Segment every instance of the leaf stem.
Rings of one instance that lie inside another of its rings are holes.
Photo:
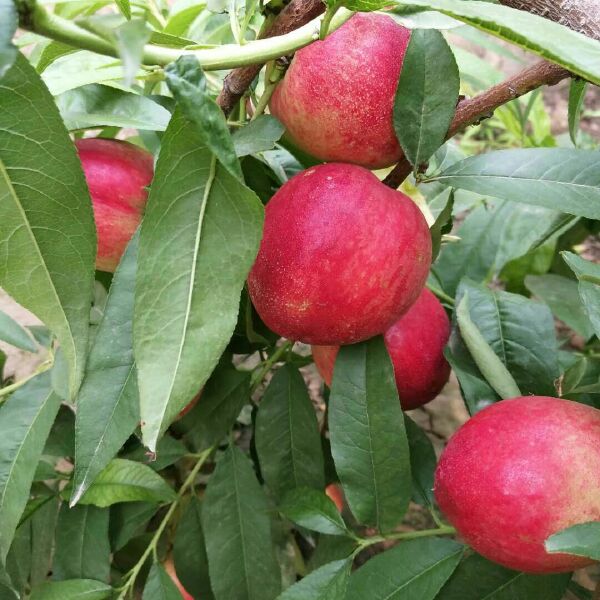
[[[339,0],[332,5],[328,7],[321,23],[319,35],[320,40],[324,40],[330,31],[330,27],[332,20],[337,12],[343,5],[343,0]]]
[[[253,394],[260,385],[263,379],[273,366],[287,351],[293,347],[294,342],[287,340],[277,348],[270,358],[264,361],[262,368],[253,374],[251,382],[251,394]]]
[[[157,555],[157,548],[158,542],[181,500],[189,488],[193,486],[195,480],[200,470],[214,449],[211,447],[198,455],[198,461],[187,477],[180,489],[175,500],[171,504],[168,510],[154,534],[148,546],[138,561],[134,566],[125,576],[125,583],[123,587],[119,589],[119,595],[116,600],[123,600],[133,587],[140,572],[148,558],[152,555],[156,561]]]
[[[265,79],[265,85],[264,89],[251,120],[255,119],[262,114],[263,114],[273,93],[284,73],[282,65],[275,63],[271,69],[267,68]]]
[[[49,358],[40,364],[34,372],[28,376],[10,385],[0,388],[0,403],[5,401],[7,396],[27,383],[27,382],[41,374],[51,369],[54,363],[54,356],[52,353]]]
[[[441,526],[437,528],[417,531],[394,533],[383,536],[376,536],[368,538],[364,538],[360,540],[356,553],[369,546],[387,541],[403,541],[420,538],[442,535],[453,535],[457,532],[452,526]]]

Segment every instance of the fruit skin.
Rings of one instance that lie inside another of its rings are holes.
[[[582,404],[549,397],[530,396],[501,401],[484,409],[467,422],[452,438],[442,454],[436,471],[434,491],[439,506],[464,540],[485,557],[510,568],[532,573],[566,572],[591,564],[588,559],[562,554],[548,554],[544,548],[544,541],[551,535],[565,528],[584,522],[600,520],[600,411]]]
[[[165,561],[164,566],[166,571],[173,581],[173,582],[178,589],[183,599],[184,600],[194,600],[193,596],[189,594],[180,581],[177,576],[173,560],[169,558]]]
[[[448,380],[450,373],[450,366],[442,353],[450,335],[450,322],[444,309],[433,293],[425,287],[416,301],[403,316],[385,332],[384,339],[393,364],[400,401],[404,410],[410,410],[421,406],[434,399],[440,392]],[[312,352],[315,365],[328,386],[332,384],[334,366],[339,346],[312,346]]]
[[[283,80],[276,89],[270,101],[270,112],[283,122],[292,142],[303,150],[324,161],[350,162],[372,169],[389,167],[400,159],[401,151],[394,132],[392,119],[394,99],[404,57],[410,38],[410,31],[396,23],[390,16],[371,13],[355,15],[323,41],[318,41],[297,52]]]
[[[200,399],[202,392],[202,388],[199,393],[179,412],[176,420],[178,420],[182,418],[192,410],[197,404]]]
[[[427,223],[417,206],[406,196],[385,186],[369,170],[349,164],[330,163],[311,168],[296,175],[280,188],[267,205],[263,237],[257,259],[250,273],[248,281],[251,299],[264,323],[277,334],[292,340],[321,345],[343,345],[365,340],[386,330],[415,301],[425,282],[431,262],[431,240]]]
[[[343,509],[344,503],[344,499],[343,492],[340,485],[336,484],[331,484],[326,487],[325,492],[328,497],[334,502],[339,512],[341,513]]]
[[[132,144],[123,141],[94,138],[86,138],[75,142],[91,196],[97,230],[98,246],[96,262],[96,268],[103,271],[114,272],[126,246],[140,222],[147,199],[146,187],[150,185],[153,177],[153,156],[146,151]]]

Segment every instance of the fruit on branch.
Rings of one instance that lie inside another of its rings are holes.
[[[448,380],[451,368],[442,353],[450,335],[450,322],[443,307],[432,292],[424,288],[417,300],[404,315],[385,332],[384,339],[393,364],[400,401],[404,410],[414,409],[434,399]],[[312,346],[312,353],[316,366],[327,385],[331,386],[336,356],[340,346]]]
[[[435,495],[441,509],[467,543],[485,557],[510,568],[532,573],[568,572],[591,563],[585,558],[562,554],[550,554],[545,551],[544,542],[551,535],[563,529],[580,523],[600,520],[600,410],[570,401],[547,397],[530,396],[501,401],[483,410],[466,423],[451,439],[440,459],[435,476]]]
[[[337,161],[354,163],[372,169],[387,167],[398,161],[401,151],[394,132],[392,116],[395,94],[410,34],[409,30],[397,24],[390,16],[371,13],[356,15],[322,41],[318,41],[297,52],[283,80],[276,89],[270,101],[270,111],[285,124],[290,140],[303,150],[324,161]]]
[[[92,199],[98,242],[96,268],[103,271],[114,272],[126,246],[140,222],[147,199],[147,187],[151,182],[153,175],[153,156],[146,151],[132,144],[123,141],[94,138],[80,139],[75,142]]]
[[[259,253],[248,279],[250,296],[262,320],[276,333],[291,340],[320,345],[344,345],[364,340],[387,330],[415,301],[425,282],[431,262],[431,239],[424,216],[410,198],[385,186],[369,170],[353,165],[333,163],[314,167],[298,174],[280,188],[267,205],[263,237]]]
[[[327,496],[334,502],[339,512],[342,512],[344,504],[344,499],[343,492],[339,484],[331,484],[327,486],[325,491]]]
[[[166,571],[179,591],[183,600],[194,600],[193,595],[189,594],[182,584],[177,576],[174,564],[172,559],[168,558],[164,563],[164,567]]]

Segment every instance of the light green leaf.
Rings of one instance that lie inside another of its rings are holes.
[[[68,54],[71,54],[77,51],[77,48],[68,45],[61,42],[54,41],[50,41],[44,48],[35,66],[38,73],[42,74],[44,70],[57,59]]]
[[[324,470],[324,462],[316,414],[305,383],[298,369],[290,365],[283,365],[274,375],[261,401],[256,419],[255,432],[255,442],[264,480],[279,500],[286,492],[295,488],[306,487],[323,490],[325,485]]]
[[[182,56],[176,61],[165,68],[165,72],[167,83],[185,117],[194,124],[196,130],[204,143],[233,177],[243,181],[243,177],[240,164],[236,152],[223,112],[210,95],[207,86],[207,82],[199,62],[193,55]]]
[[[600,561],[600,522],[589,522],[575,525],[552,535],[546,540],[545,545],[547,551],[551,553],[565,553],[589,558],[596,561]]]
[[[594,328],[596,335],[600,338],[600,265],[587,261],[572,253],[568,252],[562,252],[563,258],[576,275],[579,282],[579,293],[590,320]]]
[[[324,565],[303,578],[303,579],[283,592],[278,598],[278,600],[337,600],[344,599],[349,579],[352,561],[347,559],[333,562]]]
[[[361,523],[372,525],[382,532],[389,531],[400,523],[407,509],[411,494],[411,478],[408,443],[391,361],[381,335],[363,343],[342,347],[337,355],[329,406],[329,426],[333,459],[349,505],[353,513]]]
[[[50,373],[47,372],[32,379],[12,394],[0,408],[0,429],[3,433],[0,437],[0,561],[4,563],[14,535],[29,497],[30,489],[41,454],[60,405],[61,399],[51,391]]]
[[[415,7],[438,11],[446,15],[460,20],[486,32],[501,38],[533,52],[596,84],[600,84],[600,43],[564,26],[539,16],[490,2],[471,0],[467,2],[460,0],[398,0],[398,12],[413,12]]]
[[[0,312],[0,340],[8,343],[16,347],[29,352],[36,352],[37,348],[33,338],[20,324],[15,321],[7,314],[1,311]]]
[[[347,600],[402,600],[410,598],[421,600],[433,600],[442,586],[457,566],[465,548],[452,540],[435,538],[427,538],[403,543],[374,557],[352,575],[348,587]]]
[[[404,57],[402,69],[395,97],[393,119],[396,135],[409,161],[416,168],[426,163],[444,142],[456,110],[460,85],[458,68],[451,49],[442,34],[434,29],[417,29],[411,33],[410,41]]]
[[[16,3],[12,0],[0,0],[0,12],[2,19],[0,22],[0,79],[12,66],[17,56],[17,50],[12,41],[14,35],[18,25],[18,21]]]
[[[571,140],[576,147],[578,144],[578,138],[581,113],[588,84],[584,79],[575,78],[571,80],[569,95],[568,112],[569,131]]]
[[[130,0],[114,0],[117,5],[120,11],[128,20],[131,19],[131,11]]]
[[[288,492],[279,506],[280,512],[287,518],[298,525],[314,531],[330,535],[348,535],[348,530],[335,504],[324,492],[308,488],[297,488]]]
[[[84,377],[78,398],[75,431],[75,468],[73,478],[73,491],[70,501],[71,505],[76,504],[100,472],[106,467],[135,429],[139,421],[139,395],[133,353],[133,316],[135,281],[139,233],[135,233],[130,241],[113,278],[102,321],[98,327],[89,356]]]
[[[263,208],[257,196],[218,164],[195,125],[176,113],[163,138],[161,151],[141,230],[134,322],[134,350],[139,376],[143,441],[153,451],[161,434],[204,384],[225,348],[236,326],[240,295],[248,272],[257,253],[262,230]]]
[[[166,129],[171,116],[168,110],[146,97],[98,84],[91,84],[62,93],[55,99],[66,127],[71,130],[110,126],[143,130],[162,131]]]
[[[140,19],[134,19],[128,21],[117,27],[114,31],[114,35],[118,52],[123,64],[124,82],[125,86],[130,86],[134,81],[142,62],[142,58],[145,44],[150,40],[151,35],[151,31],[144,20]],[[128,0],[122,0],[121,1],[128,2]]]
[[[271,527],[269,509],[265,495],[255,476],[251,463],[237,446],[230,446],[220,458],[208,484],[203,503],[202,516],[212,587],[216,600],[274,600],[280,592],[280,574],[271,539]]]
[[[47,582],[32,590],[31,600],[108,600],[112,594],[112,588],[108,585],[101,582],[89,579],[76,579],[67,581],[55,582]]]
[[[99,507],[106,507],[116,503],[140,501],[151,502],[167,502],[175,500],[175,493],[163,478],[148,466],[140,463],[123,459],[113,459],[108,465],[96,478],[93,483],[79,500],[79,504],[83,505],[92,504]]]
[[[451,166],[440,174],[430,179],[457,188],[516,202],[544,207],[574,215],[600,220],[600,172],[597,167],[598,155],[596,151],[556,148],[537,148],[496,151],[468,158]],[[466,4],[478,3],[474,1]]]
[[[88,326],[93,284],[96,239],[91,202],[79,160],[52,99],[36,73],[24,57],[19,56],[15,64],[0,81],[0,220],[0,253],[4,258],[0,263],[0,284],[15,300],[38,316],[57,336],[70,368],[70,393],[75,392],[82,377],[87,346]]]
[[[280,139],[286,129],[281,122],[273,116],[263,114],[236,131],[232,136],[236,154],[240,157],[273,149],[276,142]]]
[[[93,579],[107,583],[110,578],[110,549],[108,533],[109,521],[109,511],[92,506],[77,506],[70,509],[65,502],[60,510],[56,531],[56,547],[53,565],[53,578],[57,580],[82,579]]]

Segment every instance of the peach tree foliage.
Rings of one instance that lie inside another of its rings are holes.
[[[38,600],[107,598],[251,600],[495,599],[559,600],[565,596],[593,598],[568,572],[520,572],[479,554],[458,538],[449,517],[441,512],[433,492],[437,453],[415,413],[401,411],[402,365],[411,364],[411,375],[431,348],[416,346],[402,357],[390,334],[339,347],[332,339],[319,406],[315,407],[311,347],[280,338],[260,317],[252,302],[265,287],[252,273],[250,295],[246,282],[260,247],[267,203],[293,176],[305,170],[319,172],[319,159],[284,133],[287,114],[279,100],[278,119],[265,112],[270,96],[294,88],[288,58],[321,35],[336,94],[347,85],[335,68],[348,62],[328,36],[350,21],[352,13],[382,10],[411,33],[401,71],[395,75],[384,122],[396,167],[375,173],[392,188],[402,183],[403,197],[369,176],[369,188],[419,206],[431,233],[431,266],[426,284],[444,309],[452,329],[438,364],[450,364],[469,415],[483,415],[488,405],[518,396],[551,396],[569,401],[583,415],[599,409],[600,267],[582,251],[584,241],[598,232],[600,185],[598,141],[580,127],[580,118],[594,116],[586,106],[586,91],[600,84],[600,44],[578,12],[542,17],[494,2],[445,0],[372,0],[267,2],[130,1],[62,2],[52,8],[32,0],[0,0],[0,287],[44,324],[25,327],[0,311],[1,346],[40,358],[35,373],[18,381],[3,370],[6,355],[0,350],[0,596]],[[553,514],[557,526],[539,541],[537,552],[570,566],[600,560],[598,474],[590,475],[588,516]],[[122,189],[110,161],[118,159],[114,138],[125,139],[155,163],[151,188],[137,184],[146,208],[122,206],[113,221],[100,223],[94,182],[116,197]],[[97,251],[126,218],[137,222],[143,217],[113,274],[94,269]],[[568,134],[555,135],[541,91],[543,84],[569,79]],[[352,109],[369,79],[356,61],[346,110],[313,126],[356,132]],[[517,46],[544,60],[509,79],[477,55],[477,47],[522,62]],[[108,140],[104,172],[83,171],[74,141],[85,136]],[[304,92],[301,131],[310,133],[310,97]],[[251,86],[240,68],[267,63]],[[293,246],[283,220],[277,255]],[[564,456],[572,472],[586,474],[586,461]],[[527,489],[517,499],[527,507]]]

